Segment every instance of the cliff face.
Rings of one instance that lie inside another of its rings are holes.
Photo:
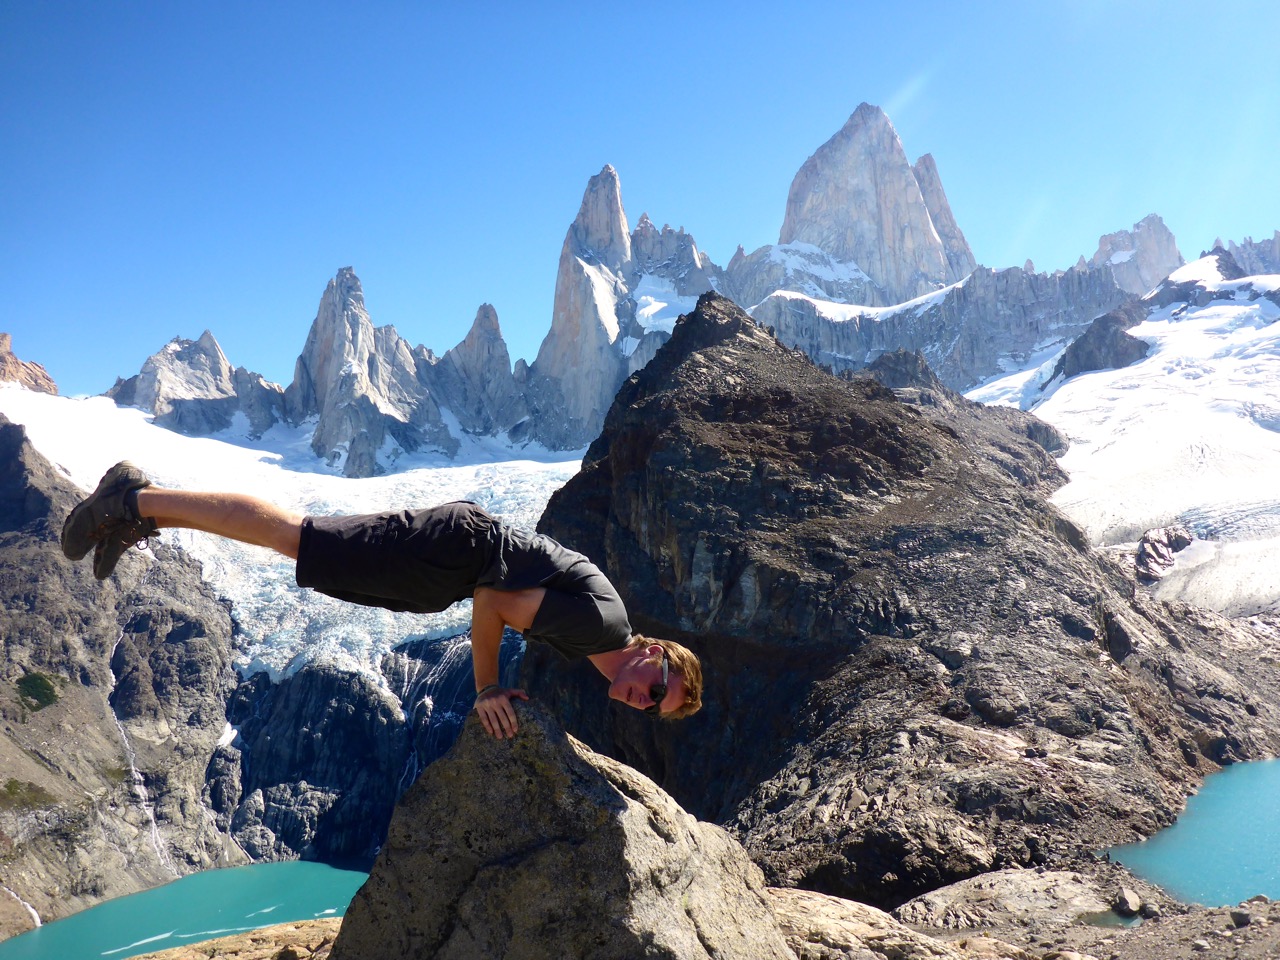
[[[52,394],[57,394],[56,384],[42,365],[38,363],[22,361],[13,354],[11,334],[0,332],[0,381],[17,382],[35,391]]]
[[[1108,266],[1117,284],[1125,291],[1135,296],[1142,296],[1149,292],[1162,280],[1184,263],[1173,235],[1158,215],[1153,214],[1136,223],[1130,231],[1120,231],[1102,236],[1097,250],[1090,261],[1090,266],[1097,268]]]
[[[899,349],[921,352],[943,382],[961,392],[1004,370],[1026,364],[1034,353],[1055,342],[1065,345],[1088,328],[1093,319],[1129,299],[1106,271],[1078,267],[1055,274],[1033,274],[1017,267],[999,271],[978,267],[963,281],[933,295],[889,309],[861,309],[779,291],[751,310],[755,321],[774,332],[781,341],[837,372],[862,369],[882,354]]]
[[[94,581],[87,563],[73,565],[63,557],[57,541],[65,514],[83,495],[30,446],[20,426],[0,423],[0,637],[0,764],[11,793],[0,807],[0,851],[6,884],[47,919],[60,917],[108,897],[134,892],[199,869],[245,860],[213,825],[201,800],[206,765],[226,721],[223,705],[234,680],[229,667],[231,620],[190,562],[160,546],[161,562],[131,551],[107,581]]]
[[[889,302],[903,302],[964,277],[954,269],[917,177],[887,116],[878,108],[865,103],[859,106],[842,129],[808,159],[796,176],[789,192],[779,244],[805,243],[820,248],[838,261],[855,263],[887,294]],[[921,168],[936,210],[942,217],[958,266],[973,262],[962,236],[952,219],[931,157]]]
[[[702,713],[669,729],[603,701],[588,668],[567,670],[536,646],[526,654],[524,678],[533,694],[551,699],[576,736],[648,773],[694,814],[728,826],[772,880],[888,905],[955,880],[1007,866],[1050,865],[1169,824],[1191,786],[1222,762],[1268,755],[1278,747],[1276,707],[1259,683],[1268,668],[1222,661],[1221,637],[1256,651],[1262,642],[1245,627],[1135,598],[1129,576],[1090,551],[1083,535],[1042,499],[1061,475],[1023,422],[974,426],[906,403],[873,381],[841,382],[784,348],[725,300],[706,296],[649,366],[624,386],[579,474],[553,498],[539,528],[589,554],[620,584],[637,630],[687,641],[705,660],[709,684]]]

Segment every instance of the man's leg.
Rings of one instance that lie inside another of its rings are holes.
[[[303,515],[285,510],[259,498],[243,494],[212,492],[189,492],[148,486],[137,491],[137,512],[141,517],[153,519],[159,528],[176,527],[199,530],[247,543],[266,547],[297,560]]]

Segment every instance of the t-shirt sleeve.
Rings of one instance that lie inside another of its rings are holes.
[[[602,575],[606,589],[566,592],[549,587],[526,636],[530,639],[548,643],[570,659],[620,649],[630,641],[631,631],[624,604]]]

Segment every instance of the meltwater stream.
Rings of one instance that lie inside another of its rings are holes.
[[[1259,894],[1280,900],[1280,759],[1237,764],[1207,778],[1199,793],[1189,799],[1186,809],[1175,824],[1143,842],[1110,849],[1110,855],[1142,877],[1159,885],[1179,899],[1208,906],[1232,906]]]
[[[0,943],[0,960],[117,960],[291,921],[343,916],[353,896],[368,876],[363,872],[343,870],[312,862],[282,862],[206,871],[130,896],[114,899]]]

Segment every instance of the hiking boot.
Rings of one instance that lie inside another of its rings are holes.
[[[74,562],[82,558],[93,548],[95,552],[95,576],[102,580],[109,574],[125,548],[158,532],[154,522],[140,517],[126,502],[129,493],[150,486],[150,481],[137,466],[127,461],[122,461],[114,466],[104,475],[93,494],[77,505],[67,517],[62,531],[61,544],[64,554]],[[117,551],[116,544],[126,542],[125,546]]]
[[[121,556],[132,546],[144,544],[152,537],[158,535],[159,529],[152,518],[138,518],[121,521],[107,521],[104,533],[98,541],[94,551],[93,566],[94,576],[99,580],[105,580],[114,570]]]

